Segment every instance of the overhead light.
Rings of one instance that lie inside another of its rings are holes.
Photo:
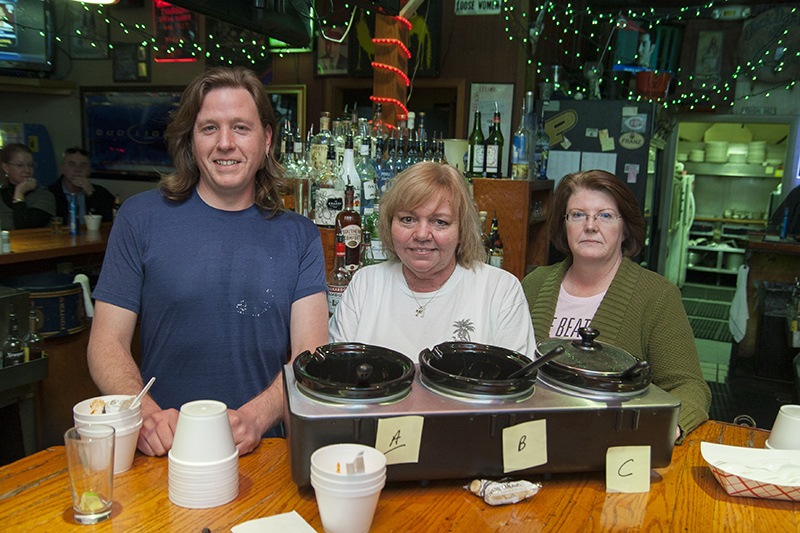
[[[79,2],[87,4],[88,4],[111,5],[116,4],[120,1],[118,0],[72,0]]]

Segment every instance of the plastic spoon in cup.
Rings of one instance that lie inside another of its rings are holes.
[[[346,463],[346,470],[347,474],[364,473],[365,471],[365,465],[363,457],[365,452],[361,451],[356,456],[355,460],[351,463]]]
[[[129,409],[138,402],[140,402],[143,397],[147,392],[156,379],[154,375],[149,381],[143,388],[141,392],[134,398],[130,398],[122,402],[120,406],[120,411]]]

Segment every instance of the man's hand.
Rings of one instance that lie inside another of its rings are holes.
[[[176,409],[169,409],[165,410],[157,410],[144,417],[143,425],[139,433],[137,446],[140,451],[146,455],[153,456],[163,456],[171,449],[174,435],[179,413]]]
[[[87,197],[91,196],[93,194],[94,190],[93,186],[88,178],[80,178],[74,181],[74,184],[81,188]]]
[[[234,440],[240,455],[244,455],[254,450],[260,441],[262,434],[266,431],[259,428],[258,418],[254,410],[254,406],[250,404],[246,404],[237,410],[228,410],[229,419],[231,424]]]

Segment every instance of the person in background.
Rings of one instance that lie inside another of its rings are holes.
[[[163,455],[170,449],[181,405],[191,400],[212,399],[226,403],[235,441],[240,454],[251,452],[265,436],[281,436],[284,398],[281,374],[288,357],[327,343],[327,309],[324,259],[319,231],[309,219],[283,209],[277,186],[281,170],[274,157],[273,135],[277,128],[274,112],[261,82],[252,72],[241,67],[231,69],[218,67],[201,74],[188,85],[166,134],[177,172],[162,178],[158,188],[128,198],[119,211],[112,229],[99,280],[93,295],[97,302],[88,349],[88,361],[92,378],[104,394],[136,394],[150,377],[158,378],[142,402],[143,423],[137,447],[147,455]],[[131,341],[140,318],[141,370],[131,355]]]
[[[591,326],[600,332],[598,340],[622,349],[639,358],[648,361],[652,369],[652,382],[681,400],[677,440],[708,419],[711,395],[702,373],[692,330],[682,303],[679,289],[660,275],[639,266],[630,259],[641,251],[645,241],[646,227],[635,197],[629,188],[613,174],[599,169],[566,175],[557,186],[548,218],[550,238],[555,247],[569,255],[565,260],[554,265],[538,268],[525,277],[522,284],[530,307],[530,312],[539,342],[547,337],[579,338],[578,327]]]
[[[104,223],[113,221],[113,207],[115,198],[108,190],[101,186],[92,184],[89,179],[91,172],[89,153],[81,148],[75,147],[66,149],[60,168],[62,174],[57,181],[49,187],[56,200],[56,206],[57,216],[68,219],[70,198],[75,196],[79,224],[85,224],[84,217],[87,213],[102,215]]]
[[[16,143],[12,143],[4,147],[0,156],[0,165],[3,174],[0,192],[0,229],[9,230],[44,227],[56,213],[54,196],[44,187],[40,186],[34,176],[35,166],[32,152],[27,145]]]
[[[510,272],[485,264],[485,251],[479,230],[479,219],[463,176],[453,166],[421,161],[395,177],[392,188],[382,197],[378,231],[389,261],[360,269],[355,274],[330,320],[330,342],[357,342],[385,347],[399,352],[416,361],[422,350],[447,341],[473,342],[501,347],[534,357],[535,339],[526,301],[519,281]]]
[[[800,235],[800,186],[795,186],[781,203],[774,211],[768,222],[767,231],[774,231],[780,234],[783,228],[784,222],[784,218],[786,218],[786,235]]]

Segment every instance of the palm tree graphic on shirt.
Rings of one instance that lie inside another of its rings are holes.
[[[466,319],[453,322],[454,329],[454,341],[470,342],[470,332],[473,332],[475,328],[470,319]]]

